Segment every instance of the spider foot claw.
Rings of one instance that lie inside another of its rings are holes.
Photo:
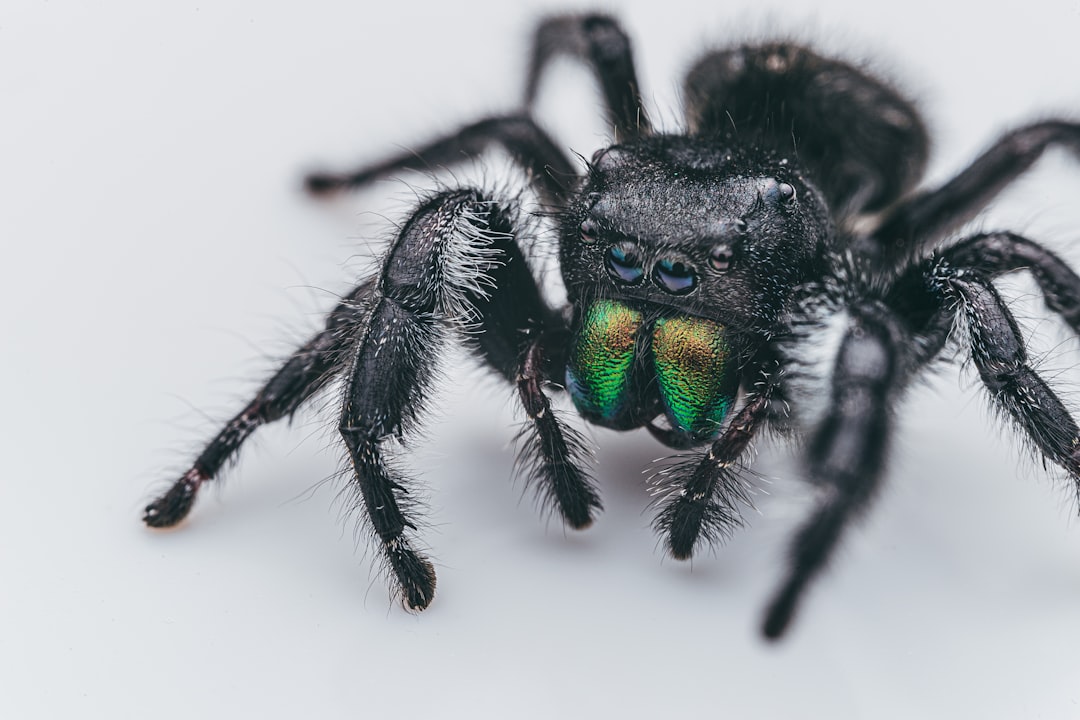
[[[143,520],[146,525],[153,528],[166,528],[174,526],[182,521],[189,513],[194,504],[198,488],[206,478],[195,469],[187,473],[170,488],[165,494],[146,506],[143,516]]]
[[[437,579],[433,565],[426,559],[412,550],[402,541],[389,543],[387,549],[391,567],[400,585],[402,605],[408,610],[419,612],[427,608],[434,596]]]

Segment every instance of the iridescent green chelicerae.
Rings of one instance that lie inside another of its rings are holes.
[[[732,371],[731,354],[721,325],[706,319],[681,315],[645,320],[643,313],[619,301],[604,299],[590,304],[583,314],[568,364],[567,385],[578,410],[598,423],[616,427],[653,418],[627,418],[628,413],[656,408],[664,413],[675,430],[699,438],[716,436],[737,390],[737,375]]]

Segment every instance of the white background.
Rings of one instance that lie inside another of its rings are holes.
[[[477,369],[449,370],[437,419],[406,461],[429,490],[431,527],[425,531],[439,570],[439,596],[427,612],[414,617],[392,603],[335,497],[341,452],[334,439],[335,403],[258,434],[218,492],[209,490],[179,532],[151,533],[138,520],[145,501],[183,470],[199,447],[349,287],[425,177],[416,174],[331,203],[313,203],[298,190],[303,170],[372,160],[519,101],[528,30],[548,5],[471,1],[367,7],[358,2],[156,4],[6,1],[0,12],[0,403],[0,717],[381,717],[1080,718],[1080,534],[1067,481],[1019,452],[1013,432],[991,419],[971,373],[954,367],[911,392],[903,408],[886,491],[809,596],[789,638],[771,647],[757,637],[763,605],[779,577],[788,536],[810,506],[791,449],[763,443],[756,468],[767,478],[749,529],[691,566],[662,559],[651,531],[643,469],[666,452],[642,434],[593,433],[606,512],[589,532],[569,535],[539,518],[510,476],[514,415],[507,391]],[[677,129],[679,76],[707,44],[790,30],[850,57],[869,57],[921,101],[936,140],[930,180],[944,180],[1003,130],[1031,117],[1080,112],[1080,2],[1067,0],[1001,3],[781,1],[715,3],[663,0],[617,9],[632,39],[649,110],[668,129]],[[1054,153],[975,224],[1024,230],[1080,265],[1080,167],[1063,153]],[[544,86],[541,117],[563,145],[587,156],[608,137],[587,75],[560,62]],[[1077,347],[1021,281],[1007,286],[1046,373],[1077,408]]]

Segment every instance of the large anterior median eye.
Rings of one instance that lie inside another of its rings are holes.
[[[658,260],[653,269],[653,280],[662,288],[670,293],[678,295],[684,294],[693,290],[697,283],[697,275],[693,267],[681,260],[668,258]]]
[[[613,279],[622,284],[635,284],[641,280],[644,273],[642,265],[641,255],[636,246],[630,242],[620,242],[609,248],[606,254],[605,263],[609,273]]]

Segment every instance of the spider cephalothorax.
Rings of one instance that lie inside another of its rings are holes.
[[[643,303],[710,318],[745,332],[767,332],[774,328],[792,288],[814,275],[831,228],[820,195],[799,173],[793,162],[769,152],[752,153],[740,148],[717,149],[714,141],[678,136],[655,136],[600,152],[581,191],[582,205],[568,212],[561,239],[560,263],[572,303],[595,294],[614,294]]]
[[[363,282],[330,313],[325,329],[304,345],[210,443],[178,481],[145,511],[147,525],[174,526],[189,513],[197,493],[259,425],[287,416],[336,376],[345,381],[339,430],[351,461],[355,490],[396,590],[410,609],[424,609],[435,595],[435,569],[416,549],[416,509],[407,501],[411,481],[386,457],[417,428],[442,343],[456,336],[513,386],[527,418],[520,432],[520,471],[570,528],[587,528],[602,506],[584,460],[585,440],[549,403],[548,392],[565,389],[584,421],[621,430],[643,428],[684,455],[660,475],[655,525],[671,555],[682,560],[741,525],[740,507],[749,500],[740,469],[751,439],[769,424],[805,435],[805,477],[822,488],[821,498],[792,543],[788,572],[766,613],[763,632],[774,639],[785,631],[807,586],[821,571],[849,523],[867,507],[882,478],[893,407],[907,383],[940,353],[949,337],[967,335],[972,360],[993,401],[1046,458],[1080,481],[1080,430],[1051,388],[1032,370],[1016,323],[992,282],[1006,272],[1030,270],[1051,310],[1080,332],[1080,278],[1050,251],[1012,232],[949,235],[1055,143],[1080,151],[1080,124],[1056,119],[1025,126],[1007,135],[940,188],[914,191],[927,158],[927,135],[915,108],[900,93],[851,65],[784,41],[707,53],[686,75],[686,129],[674,134],[655,133],[641,102],[628,39],[616,22],[603,14],[550,18],[538,27],[522,111],[479,121],[415,151],[347,175],[311,175],[306,186],[316,195],[363,185],[390,172],[452,164],[499,144],[523,167],[559,238],[558,257],[568,302],[564,309],[550,306],[521,249],[534,244],[532,225],[520,221],[514,204],[478,189],[445,190],[423,201],[393,240],[377,274]],[[599,81],[617,141],[595,154],[583,173],[532,118],[531,108],[543,67],[556,54],[570,54],[590,65]],[[828,327],[838,332],[816,368],[818,390],[807,393],[805,355]]]
[[[674,433],[660,436],[670,445],[683,446],[715,438],[736,397],[740,370],[762,335],[774,333],[792,290],[816,275],[830,226],[818,193],[799,176],[793,163],[767,151],[721,150],[713,143],[680,136],[654,136],[598,152],[573,206],[564,216],[560,258],[564,281],[575,310],[571,348],[567,361],[566,385],[580,413],[591,422],[619,429],[642,427],[663,414]]]

